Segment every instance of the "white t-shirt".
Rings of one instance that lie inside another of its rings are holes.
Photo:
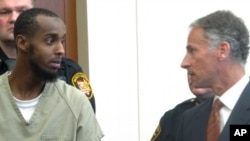
[[[25,120],[28,122],[30,119],[35,110],[35,108],[38,102],[40,97],[42,96],[40,94],[39,96],[31,100],[20,100],[14,97],[15,100],[17,105]]]

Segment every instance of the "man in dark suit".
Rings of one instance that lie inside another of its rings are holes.
[[[193,87],[206,88],[211,88],[216,95],[212,98],[207,100],[203,103],[183,113],[176,135],[177,141],[204,141],[208,140],[207,137],[209,118],[214,102],[220,100],[222,105],[216,118],[219,119],[218,137],[212,141],[229,141],[230,133],[230,125],[235,124],[250,124],[250,88],[249,79],[245,74],[245,66],[248,55],[249,46],[249,33],[247,28],[242,19],[236,16],[231,11],[217,11],[197,20],[190,25],[191,29],[188,38],[186,48],[187,52],[182,62],[181,67],[187,70],[188,75],[190,76],[191,84]]]

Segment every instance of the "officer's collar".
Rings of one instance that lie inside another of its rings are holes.
[[[1,48],[0,46],[0,65],[6,60],[8,59],[7,55],[5,54]]]

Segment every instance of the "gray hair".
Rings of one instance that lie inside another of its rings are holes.
[[[204,37],[207,39],[211,49],[215,49],[218,45],[220,42],[225,41],[229,43],[230,45],[230,56],[234,61],[243,64],[241,65],[245,65],[248,56],[249,46],[248,48],[249,42],[249,33],[247,28],[242,19],[234,15],[232,12],[228,11],[217,11],[215,12],[210,14],[197,20],[189,26],[191,27],[189,28],[200,27],[204,30]]]

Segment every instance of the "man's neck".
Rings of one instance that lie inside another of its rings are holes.
[[[13,41],[0,41],[0,47],[4,53],[5,53],[8,58],[11,58],[15,59],[17,54],[17,49],[16,51],[15,42]]]
[[[30,100],[35,98],[40,95],[44,88],[46,81],[41,80],[37,78],[32,79],[33,75],[29,73],[30,74],[20,76],[20,75],[13,71],[8,77],[10,86],[14,97],[21,100]]]

